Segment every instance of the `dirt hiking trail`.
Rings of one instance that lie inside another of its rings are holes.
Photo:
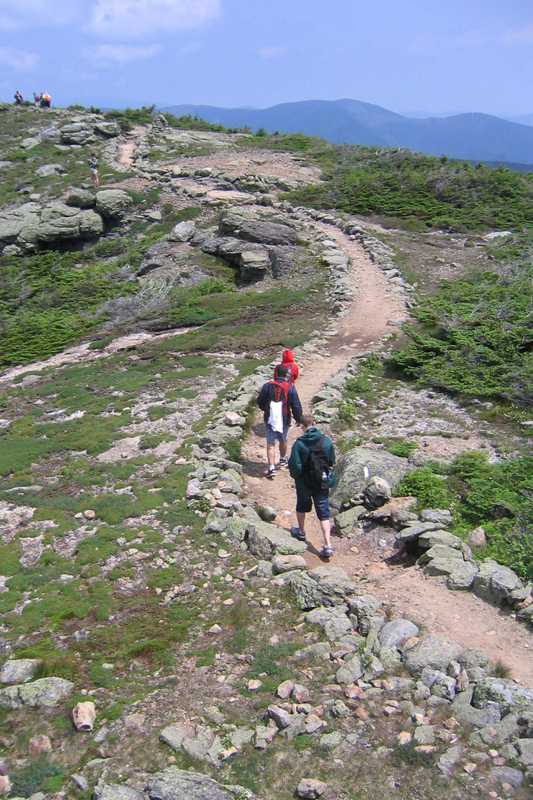
[[[441,580],[426,576],[416,568],[392,563],[388,560],[393,554],[394,530],[379,527],[365,534],[361,528],[345,539],[332,538],[334,554],[328,563],[340,567],[359,581],[362,593],[373,593],[390,607],[394,615],[405,615],[419,625],[423,632],[434,632],[449,636],[465,647],[477,647],[487,654],[492,663],[500,661],[509,669],[511,679],[533,687],[533,638],[525,626],[518,622],[508,613],[481,600],[472,593],[449,591]],[[391,329],[386,323],[406,316],[405,299],[391,288],[378,267],[367,256],[360,245],[333,227],[321,225],[323,232],[338,245],[351,260],[353,280],[357,294],[346,315],[337,321],[331,332],[327,357],[314,355],[298,362],[300,373],[296,386],[304,412],[311,411],[311,400],[316,391],[350,361],[354,354],[378,343]],[[276,523],[288,529],[296,523],[294,485],[286,467],[278,469],[274,480],[266,480],[266,445],[262,415],[258,410],[249,436],[242,447],[245,487],[248,496],[259,504],[273,506],[278,512]],[[324,563],[318,556],[323,541],[318,522],[313,510],[306,518],[307,551],[306,559],[309,569]],[[288,449],[301,433],[298,427],[291,427],[288,438]]]

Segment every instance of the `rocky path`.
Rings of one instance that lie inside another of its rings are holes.
[[[125,140],[119,144],[119,148],[118,163],[128,169],[133,165],[133,155],[137,142],[137,137],[146,131],[144,126],[134,126],[127,135]]]
[[[533,687],[533,638],[525,626],[501,609],[491,606],[470,593],[451,592],[438,579],[427,577],[417,569],[391,565],[386,558],[391,555],[394,536],[390,529],[377,529],[366,535],[362,530],[343,540],[333,539],[334,555],[329,563],[341,567],[361,581],[361,589],[375,594],[400,615],[405,614],[425,630],[448,635],[466,647],[477,647],[485,652],[493,663],[500,661],[509,669],[513,679]],[[304,411],[310,411],[312,397],[324,382],[338,372],[352,357],[354,353],[379,342],[391,329],[387,324],[405,316],[406,310],[403,298],[392,290],[377,266],[371,262],[359,245],[333,227],[323,225],[322,229],[327,238],[334,239],[351,260],[357,296],[347,315],[338,321],[329,341],[329,353],[326,357],[314,355],[300,363],[300,376],[296,385]],[[244,444],[243,457],[246,490],[250,498],[261,504],[273,506],[278,512],[278,524],[287,528],[296,523],[294,486],[286,468],[279,470],[273,482],[265,479],[266,447],[261,413],[257,412],[252,432]],[[316,516],[312,512],[307,518],[306,531],[309,544],[306,559],[310,569],[322,563],[318,555],[323,543]],[[289,448],[301,431],[294,426],[289,433]]]

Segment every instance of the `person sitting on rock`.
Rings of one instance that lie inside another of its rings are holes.
[[[300,421],[302,410],[299,398],[294,386],[290,384],[287,378],[287,367],[283,365],[278,365],[277,370],[278,380],[267,381],[263,386],[257,398],[257,404],[264,413],[264,419],[267,444],[267,459],[268,465],[266,477],[274,478],[276,473],[275,460],[275,443],[279,441],[280,459],[280,466],[287,463],[286,453],[287,449],[287,435],[292,413],[296,422]]]
[[[289,348],[283,351],[281,364],[287,367],[287,377],[290,384],[294,384],[294,383],[298,377],[299,371],[298,366],[294,362],[293,353]],[[278,376],[278,366],[276,366],[274,372],[274,380],[276,380]]]

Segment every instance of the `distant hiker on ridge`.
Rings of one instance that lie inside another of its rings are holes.
[[[321,558],[328,559],[333,555],[330,536],[329,490],[334,482],[332,467],[335,461],[335,453],[331,439],[317,429],[312,415],[302,415],[300,425],[304,432],[293,445],[288,463],[290,475],[295,481],[297,501],[296,510],[298,525],[291,528],[291,535],[301,541],[306,541],[305,526],[305,514],[311,511],[313,503],[319,521],[324,539],[324,546],[319,554]]]
[[[38,107],[40,106],[41,100],[41,96],[36,93],[37,92],[33,92],[35,106]]]
[[[16,105],[18,106],[22,105],[23,99],[23,98],[21,94],[17,89],[14,96],[14,97]]]
[[[287,463],[286,451],[287,447],[287,435],[292,413],[296,422],[300,421],[302,414],[302,410],[299,398],[294,386],[290,384],[287,378],[287,366],[278,364],[277,370],[278,380],[267,381],[263,386],[257,398],[257,404],[264,413],[264,419],[267,444],[267,458],[268,466],[266,477],[274,478],[276,473],[275,460],[275,443],[279,441],[280,458],[279,465],[281,466]]]
[[[287,377],[290,384],[294,384],[299,375],[299,371],[298,366],[294,362],[293,353],[289,348],[283,351],[281,364],[287,367],[288,372]],[[278,376],[278,366],[276,366],[274,372],[274,379],[276,380]]]

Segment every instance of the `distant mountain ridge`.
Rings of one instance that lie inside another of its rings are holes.
[[[375,105],[349,99],[333,101],[315,100],[281,104],[264,109],[234,108],[222,108],[200,105],[178,105],[163,109],[177,115],[189,114],[198,116],[210,122],[232,127],[248,126],[254,131],[261,127],[269,132],[294,133],[298,132],[323,138],[333,143],[340,143],[408,148],[433,155],[445,155],[461,159],[526,164],[533,164],[533,127],[481,113],[467,113],[447,117],[409,118]]]

